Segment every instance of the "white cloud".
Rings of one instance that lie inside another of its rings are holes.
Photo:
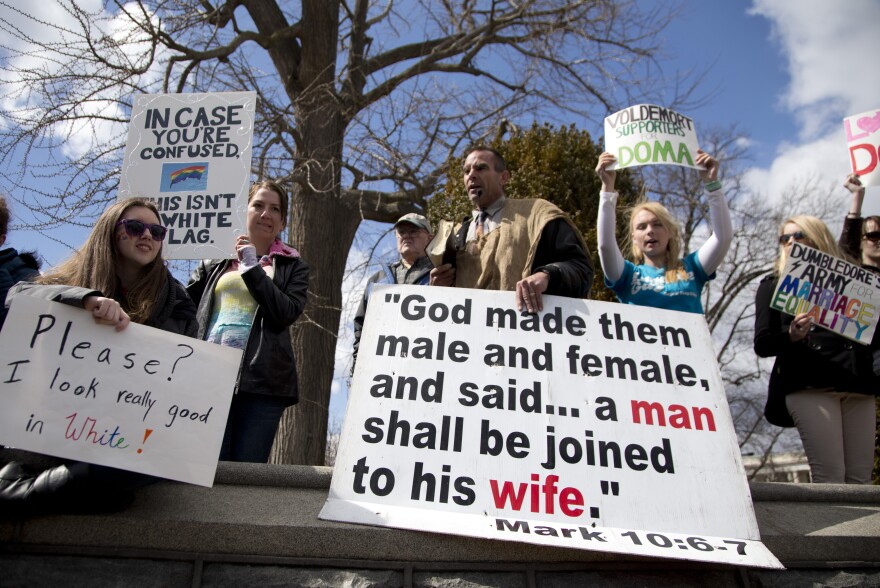
[[[63,140],[61,152],[68,158],[75,159],[125,134],[128,124],[114,122],[109,119],[125,119],[129,116],[123,104],[129,100],[132,85],[148,86],[159,80],[162,74],[160,59],[156,59],[148,71],[127,80],[128,86],[121,87],[106,83],[104,66],[90,61],[77,61],[77,54],[90,54],[82,24],[88,22],[88,38],[97,45],[103,59],[136,68],[144,66],[150,47],[145,33],[121,11],[111,13],[104,11],[102,0],[79,0],[73,4],[82,20],[76,20],[71,7],[61,2],[48,1],[29,4],[27,11],[13,9],[9,5],[0,6],[0,40],[2,46],[3,72],[0,76],[0,94],[3,111],[14,113],[19,125],[41,120],[41,110],[51,106],[57,113],[67,110],[71,113],[45,130],[46,134]],[[55,80],[46,85],[44,94],[39,80],[61,73],[79,76],[59,82]],[[142,9],[131,4],[122,8],[130,14],[142,14]],[[158,27],[158,20],[154,15],[152,23]],[[98,116],[98,119],[87,121],[88,116]]]
[[[876,27],[880,20],[880,4],[874,0],[850,0],[841,4],[824,0],[801,0],[794,2],[775,0],[755,0],[751,13],[765,17],[771,22],[775,38],[787,60],[791,83],[782,99],[784,105],[796,113],[802,126],[802,138],[809,138],[818,133],[827,133],[831,126],[840,126],[840,120],[844,116],[876,108],[880,99],[880,70],[876,63]]]
[[[874,0],[850,0],[841,4],[822,0],[802,0],[795,2],[776,0],[755,0],[749,13],[767,18],[771,22],[774,38],[787,61],[791,81],[780,101],[783,107],[789,110],[799,124],[799,144],[780,144],[776,158],[767,169],[753,169],[748,178],[753,188],[774,196],[782,193],[786,187],[810,177],[818,176],[829,182],[841,182],[850,170],[842,124],[843,117],[880,107],[880,70],[875,63],[876,27],[880,19],[880,4]],[[867,215],[880,210],[880,190],[870,188],[864,211]]]

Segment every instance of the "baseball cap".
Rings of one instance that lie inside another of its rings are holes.
[[[431,233],[433,232],[430,223],[426,217],[415,213],[410,213],[400,217],[394,226],[395,228],[402,223],[409,223],[425,230]]]

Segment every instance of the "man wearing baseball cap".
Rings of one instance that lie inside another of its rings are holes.
[[[433,237],[431,225],[427,218],[418,214],[410,213],[401,217],[394,225],[400,260],[386,266],[369,278],[364,294],[354,319],[353,365],[356,360],[369,296],[375,284],[395,284],[428,285],[430,273],[434,266],[424,251]]]

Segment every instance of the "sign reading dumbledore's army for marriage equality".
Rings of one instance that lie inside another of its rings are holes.
[[[778,568],[782,564],[761,544],[737,442],[704,317],[650,308],[546,296],[542,313],[522,316],[515,309],[513,292],[385,285],[372,291],[329,496],[320,515],[323,519],[590,550]]]
[[[605,150],[615,156],[618,160],[608,169],[622,169],[641,165],[664,164],[676,165],[700,169],[694,162],[697,155],[698,143],[693,119],[661,106],[641,104],[632,106],[608,116],[605,120]]]
[[[0,337],[3,359],[0,363],[0,443],[45,454],[144,473],[203,486],[212,486],[239,363],[242,351],[132,323],[118,333],[112,326],[95,324],[92,314],[81,309],[22,294],[14,299]]]
[[[880,300],[880,282],[875,274],[859,266],[800,243],[792,243],[784,270],[777,282],[770,307],[793,316],[804,313],[810,314],[814,325],[831,331],[865,345],[870,344],[876,330]]]
[[[154,200],[161,213],[161,223],[169,229],[163,251],[164,257],[171,259],[227,258],[233,255],[235,236],[243,232],[246,213],[246,197],[250,187],[253,126],[256,92],[231,92],[229,93],[137,95],[134,99],[127,143],[120,180],[119,198],[144,197]]]

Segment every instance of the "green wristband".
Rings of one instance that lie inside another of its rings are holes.
[[[722,188],[722,184],[720,180],[715,180],[705,184],[705,189],[709,192],[713,192]]]

